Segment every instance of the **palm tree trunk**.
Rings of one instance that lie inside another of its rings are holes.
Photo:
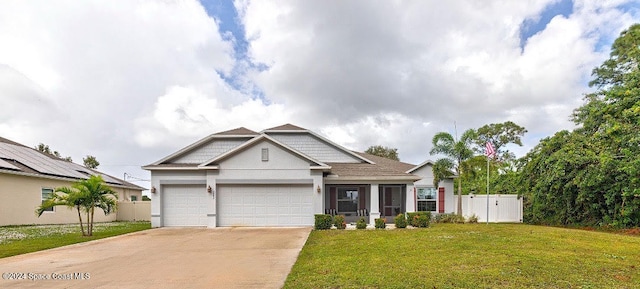
[[[91,211],[87,210],[87,236],[91,236],[90,217],[90,212]]]
[[[83,236],[86,236],[85,233],[82,220],[81,216],[80,207],[79,205],[76,206],[77,210],[79,219],[81,230]]]
[[[458,197],[457,210],[457,214],[460,216],[462,216],[462,201],[461,192],[462,194],[461,185],[461,176],[462,175],[458,174]]]
[[[95,207],[92,207],[91,210],[91,222],[90,226],[91,230],[90,232],[90,236],[92,236],[93,229],[94,219],[94,211]]]

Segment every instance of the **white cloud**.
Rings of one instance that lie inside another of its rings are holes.
[[[639,19],[637,10],[623,11],[617,8],[623,1],[577,1],[572,15],[555,17],[544,30],[530,38],[522,50],[519,29],[525,19],[536,19],[550,1],[423,1],[370,3],[363,1],[239,1],[235,3],[248,40],[248,59],[235,59],[232,40],[219,34],[217,21],[209,16],[199,2],[186,0],[109,2],[91,1],[2,1],[0,5],[0,135],[31,146],[43,142],[78,161],[87,153],[97,156],[104,170],[120,176],[123,170],[135,170],[211,133],[243,126],[256,131],[288,122],[312,129],[349,148],[360,150],[378,144],[399,148],[401,160],[418,163],[429,157],[430,139],[437,131],[452,131],[455,120],[459,131],[489,123],[513,120],[529,129],[531,137],[526,140],[527,148],[535,144],[538,138],[572,126],[568,116],[586,91],[591,69],[607,58],[609,45],[620,31]],[[233,83],[243,85],[239,90],[227,84],[220,74],[237,76]],[[247,62],[269,66],[265,71],[252,68]],[[251,95],[251,89],[258,86],[264,94]]]
[[[216,99],[229,105],[242,103],[245,97],[229,90],[216,71],[228,72],[234,65],[232,44],[220,37],[215,20],[209,17],[197,1],[137,1],[105,3],[98,1],[67,2],[31,1],[3,1],[0,5],[0,97],[4,108],[0,117],[5,121],[0,128],[0,135],[30,145],[43,142],[79,162],[85,154],[93,154],[100,160],[102,169],[118,171],[121,165],[136,168],[157,158],[161,148],[143,149],[135,142],[136,135],[145,134],[151,139],[159,137],[147,131],[136,131],[135,119],[145,117],[152,113],[154,104],[171,87],[192,87],[217,93]]]
[[[269,69],[253,77],[271,99],[297,109],[294,118],[311,117],[314,126],[323,128],[341,138],[347,130],[350,136],[344,141],[360,148],[381,143],[394,143],[401,147],[399,152],[416,157],[408,160],[417,163],[420,148],[403,144],[403,140],[422,136],[417,131],[410,135],[396,127],[385,127],[378,138],[367,137],[368,132],[377,130],[371,119],[399,115],[413,125],[431,121],[432,129],[452,131],[454,120],[464,129],[516,118],[535,135],[549,135],[559,129],[573,127],[568,116],[589,89],[586,85],[592,69],[606,58],[606,51],[599,50],[598,43],[604,38],[610,38],[632,23],[633,16],[618,10],[616,4],[578,3],[570,17],[556,16],[545,29],[527,40],[523,50],[520,46],[520,25],[527,19],[536,18],[551,1],[471,2],[467,1],[429,2],[386,2],[375,5],[360,1],[334,3],[285,1],[275,4],[262,1],[242,2],[243,20],[250,44],[249,52],[254,61],[270,65]],[[395,117],[392,122],[403,122]],[[343,132],[337,133],[340,126]]]

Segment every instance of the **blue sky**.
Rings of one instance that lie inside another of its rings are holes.
[[[573,13],[573,0],[559,0],[558,2],[552,3],[546,6],[542,12],[538,17],[534,18],[525,19],[520,28],[520,47],[524,48],[526,41],[532,36],[545,29],[548,23],[556,16],[560,15],[566,18]]]

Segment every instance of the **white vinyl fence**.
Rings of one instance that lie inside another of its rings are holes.
[[[489,201],[489,222],[500,223],[498,222],[513,223],[521,223],[523,220],[523,199],[518,197],[517,195],[488,195]],[[466,218],[475,214],[478,218],[479,222],[487,222],[487,195],[462,195],[462,208],[463,216]],[[458,198],[456,194],[455,198],[455,208],[457,208],[457,202]]]
[[[116,213],[117,214],[116,221],[150,221],[151,217],[151,201],[133,201],[131,202],[118,202],[118,207]]]

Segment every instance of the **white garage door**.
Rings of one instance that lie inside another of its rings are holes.
[[[309,226],[314,224],[314,217],[312,200],[313,196],[313,188],[309,185],[254,185],[250,186],[246,185],[219,185],[217,196],[217,217],[219,226]]]
[[[163,217],[163,226],[207,226],[207,197],[211,195],[207,193],[204,185],[167,185],[163,187],[162,197],[163,209],[162,215]]]

